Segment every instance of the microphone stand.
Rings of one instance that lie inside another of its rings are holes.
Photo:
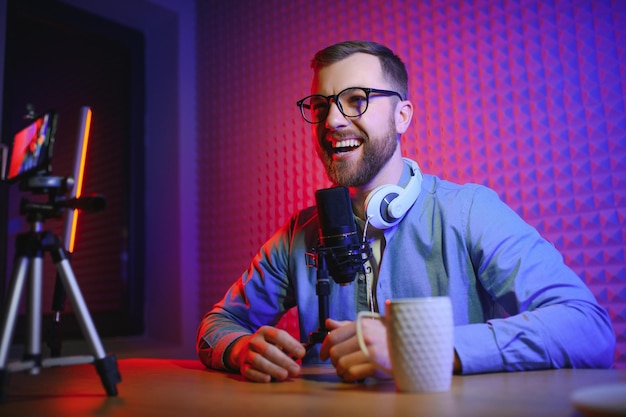
[[[308,267],[317,267],[316,293],[318,297],[319,325],[317,330],[309,333],[309,340],[306,346],[307,350],[317,343],[321,343],[329,332],[324,323],[329,317],[330,278],[340,286],[346,285],[354,281],[356,274],[363,268],[363,264],[371,257],[372,251],[365,239],[365,235],[360,243],[348,187],[339,186],[325,189],[317,190],[315,194],[319,226],[319,233],[317,246],[305,254]]]
[[[328,333],[325,324],[326,319],[329,318],[329,313],[330,275],[327,268],[326,256],[327,252],[322,250],[317,253],[316,258],[317,275],[316,292],[318,300],[319,327],[316,331],[309,333],[309,341],[306,347],[308,351],[314,344],[323,342],[324,338]]]
[[[316,292],[318,299],[319,326],[317,330],[309,333],[309,342],[305,345],[307,352],[314,344],[321,343],[329,332],[324,323],[329,316],[330,274],[328,268],[328,263],[327,256],[331,256],[334,261],[337,262],[336,248],[319,246],[306,254],[307,260],[307,265],[313,267],[317,267],[317,273]],[[367,243],[360,243],[355,245],[351,245],[348,249],[343,248],[345,258],[341,263],[342,267],[349,271],[356,273],[357,267],[361,267],[372,255],[371,249]],[[347,284],[352,281],[343,280],[343,274],[340,274],[342,279],[338,277],[332,277],[338,284],[343,285]]]

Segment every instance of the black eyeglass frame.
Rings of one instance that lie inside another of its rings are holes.
[[[331,103],[331,99],[333,99],[342,115],[348,118],[354,118],[362,116],[366,112],[369,107],[370,94],[374,93],[386,96],[397,96],[400,100],[404,100],[401,94],[395,91],[363,87],[349,87],[336,94],[327,96],[319,94],[315,94],[307,96],[297,102],[296,105],[300,108],[301,114],[305,121],[311,124],[318,124],[324,121],[328,114],[326,114],[326,117],[316,122],[308,120],[304,112],[304,102],[312,97],[318,97],[326,99],[328,103],[328,112],[330,109]],[[359,89],[365,91],[366,103],[365,109],[360,114],[352,116],[345,113],[338,97],[345,92],[354,89]]]

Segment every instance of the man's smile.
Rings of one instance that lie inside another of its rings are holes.
[[[356,149],[361,146],[362,141],[355,139],[344,139],[340,140],[334,141],[331,142],[333,153],[337,154],[338,153],[343,153],[350,152]]]

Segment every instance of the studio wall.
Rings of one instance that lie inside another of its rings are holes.
[[[418,161],[424,171],[459,183],[472,182],[487,185],[562,252],[566,262],[580,275],[610,314],[617,336],[616,367],[626,368],[626,84],[626,2],[616,1],[460,1],[347,0],[342,2],[265,0],[228,2],[197,1],[198,93],[198,234],[200,266],[199,316],[213,305],[240,274],[261,245],[295,210],[314,204],[314,190],[329,186],[314,151],[310,127],[302,119],[294,103],[309,93],[311,76],[310,59],[316,51],[334,42],[349,39],[370,39],[390,46],[407,64],[410,75],[410,98],[416,107],[412,126],[402,140],[405,155]],[[283,323],[293,331],[293,319]]]

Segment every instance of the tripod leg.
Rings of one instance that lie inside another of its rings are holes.
[[[6,301],[5,311],[3,316],[2,331],[2,337],[0,343],[0,369],[5,369],[8,361],[9,350],[11,341],[15,327],[20,298],[20,296],[23,290],[27,274],[28,264],[28,259],[25,257],[16,258],[14,266],[9,292],[9,297]]]
[[[82,331],[86,338],[92,352],[97,359],[105,358],[105,352],[98,335],[77,282],[73,272],[67,260],[61,260],[57,265],[59,275],[66,289],[67,294],[76,313],[78,321]]]
[[[27,317],[28,329],[26,347],[23,359],[26,361],[34,360],[34,365],[31,369],[31,374],[38,374],[41,366],[41,330],[42,310],[41,306],[42,298],[42,288],[43,262],[42,253],[40,252],[30,259],[30,267],[29,271],[30,275],[27,309]]]
[[[114,356],[106,356],[105,352],[98,335],[84,300],[69,262],[62,253],[61,249],[57,254],[53,254],[59,276],[62,280],[68,296],[76,313],[79,324],[87,340],[96,359],[95,365],[108,396],[117,396],[117,391],[116,384],[122,381],[118,370],[116,360]]]
[[[47,344],[50,350],[51,357],[61,357],[62,341],[61,311],[64,311],[65,299],[65,289],[57,272],[54,290],[52,306],[53,316],[47,334]]]
[[[109,355],[101,359],[95,360],[95,366],[106,392],[108,396],[117,396],[117,389],[116,384],[121,382],[121,376],[118,369],[116,358],[114,355]]]
[[[8,388],[9,378],[9,371],[7,367],[9,351],[12,338],[15,327],[20,298],[20,296],[23,290],[27,274],[28,264],[28,258],[24,257],[16,257],[13,269],[9,292],[9,296],[6,302],[2,325],[2,335],[0,341],[0,402],[6,401],[6,393]]]

